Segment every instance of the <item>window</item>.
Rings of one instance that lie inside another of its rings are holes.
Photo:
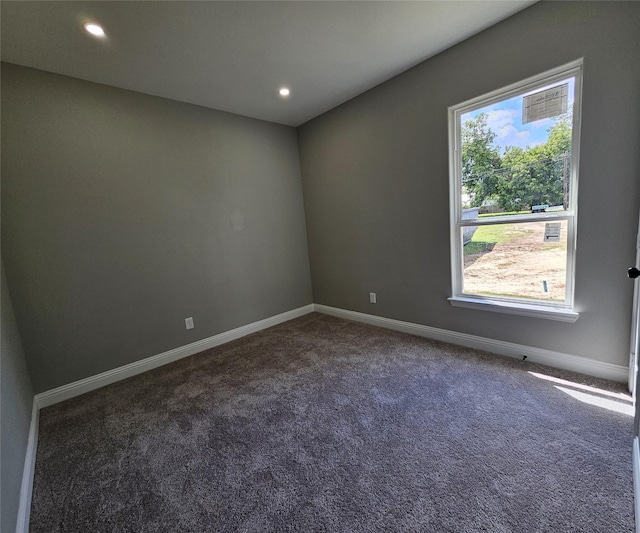
[[[579,316],[573,309],[576,230],[580,107],[582,65],[581,60],[508,87],[449,108],[452,277],[452,305],[574,322]]]

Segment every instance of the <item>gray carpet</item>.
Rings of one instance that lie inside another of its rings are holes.
[[[31,532],[289,532],[481,532],[630,532],[634,531],[631,459],[632,417],[581,401],[594,393],[536,377],[530,370],[621,394],[623,386],[314,313],[46,409],[42,411],[31,517]],[[629,406],[628,400],[594,394],[600,398]]]

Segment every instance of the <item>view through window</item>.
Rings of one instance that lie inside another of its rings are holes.
[[[576,227],[578,130],[581,64],[573,64],[450,109],[452,176],[452,253],[454,297],[482,299],[571,308],[573,301],[573,275]]]

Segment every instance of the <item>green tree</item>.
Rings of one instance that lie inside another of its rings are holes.
[[[571,146],[571,125],[569,117],[562,117],[548,130],[549,138],[545,143],[531,148],[523,149],[516,147],[507,147],[501,162],[505,171],[502,175],[498,187],[499,206],[503,209],[509,211],[516,211],[536,205],[544,204],[553,205],[566,205],[568,178],[570,170],[569,166]]]
[[[481,113],[474,119],[467,120],[462,126],[461,134],[462,148],[461,158],[462,162],[462,175],[463,187],[470,196],[472,206],[480,206],[487,199],[495,196],[498,191],[499,176],[496,172],[502,167],[499,150],[495,144],[496,134],[488,126],[486,113]]]

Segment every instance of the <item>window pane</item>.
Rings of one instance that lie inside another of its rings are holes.
[[[479,215],[528,214],[534,212],[565,211],[569,207],[571,166],[572,119],[574,99],[575,78],[571,77],[548,86],[543,87],[481,107],[460,115],[461,169],[461,200],[463,208],[479,208]]]
[[[555,222],[546,222],[542,221],[478,226],[471,236],[469,228],[460,228],[465,234],[463,249],[464,266],[463,271],[463,290],[465,294],[541,300],[552,302],[564,302],[566,294],[567,244],[567,221]]]

